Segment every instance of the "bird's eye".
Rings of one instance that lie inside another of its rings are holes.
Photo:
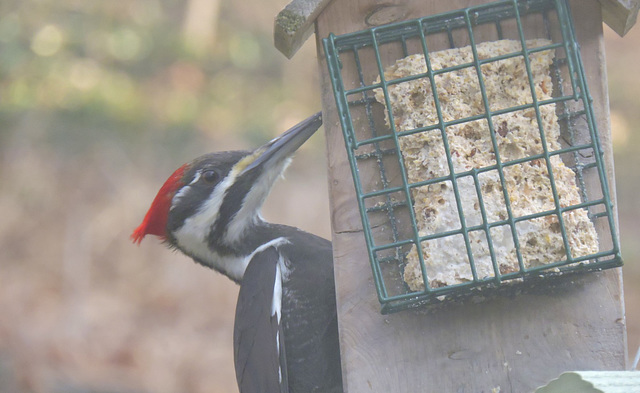
[[[207,183],[213,184],[214,183],[218,180],[218,173],[213,170],[207,170],[202,173],[202,179]]]

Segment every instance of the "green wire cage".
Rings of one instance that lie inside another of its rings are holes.
[[[592,106],[568,5],[564,0],[506,0],[377,27],[339,36],[332,35],[322,40],[357,196],[371,267],[383,313],[488,294],[501,289],[541,285],[552,277],[622,266],[615,226],[614,213]]]

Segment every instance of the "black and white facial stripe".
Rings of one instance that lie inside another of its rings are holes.
[[[204,209],[203,205],[208,202],[210,205],[213,201],[212,194],[215,188],[219,189],[217,194],[221,203],[223,192],[234,179],[228,179],[228,186],[218,187],[222,180],[226,178],[236,164],[243,158],[251,153],[247,151],[232,151],[228,152],[214,153],[202,156],[190,164],[188,169],[184,175],[186,185],[179,190],[173,198],[168,219],[167,228],[170,235],[185,225],[185,221],[199,213]],[[203,177],[203,173],[212,171],[218,176],[210,181],[208,177]],[[209,209],[213,214],[217,213],[216,209]]]
[[[244,170],[261,154],[259,150],[253,153],[245,152],[228,152],[205,156],[194,162],[185,177],[189,182],[177,192],[173,199],[168,222],[171,243],[195,259],[229,276],[239,282],[249,261],[245,258],[254,251],[259,244],[240,244],[241,239],[246,239],[246,231],[253,227],[264,223],[258,212],[277,178],[283,171],[291,160],[287,158],[268,166],[259,166]],[[270,239],[256,239],[264,243]],[[213,260],[213,265],[208,264]]]

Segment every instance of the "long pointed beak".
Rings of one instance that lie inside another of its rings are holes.
[[[259,154],[252,162],[245,167],[242,173],[245,173],[255,168],[263,166],[269,162],[274,163],[278,162],[290,156],[307,140],[317,131],[322,124],[322,113],[318,112],[294,126],[282,134],[256,150],[254,154]]]

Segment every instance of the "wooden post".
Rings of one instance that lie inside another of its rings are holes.
[[[620,269],[579,276],[570,284],[551,292],[533,292],[511,298],[501,297],[481,304],[467,304],[433,312],[405,311],[390,315],[381,315],[368,260],[353,184],[321,43],[317,44],[322,77],[324,120],[327,139],[337,298],[345,392],[529,392],[567,370],[624,370],[627,355]],[[371,23],[383,23],[428,15],[482,3],[478,0],[408,0],[379,2],[374,0],[333,0],[316,19],[316,36],[319,41],[330,33],[341,34],[370,27]],[[572,9],[605,154],[611,189],[615,191],[610,133],[600,5],[597,0],[574,0]]]

